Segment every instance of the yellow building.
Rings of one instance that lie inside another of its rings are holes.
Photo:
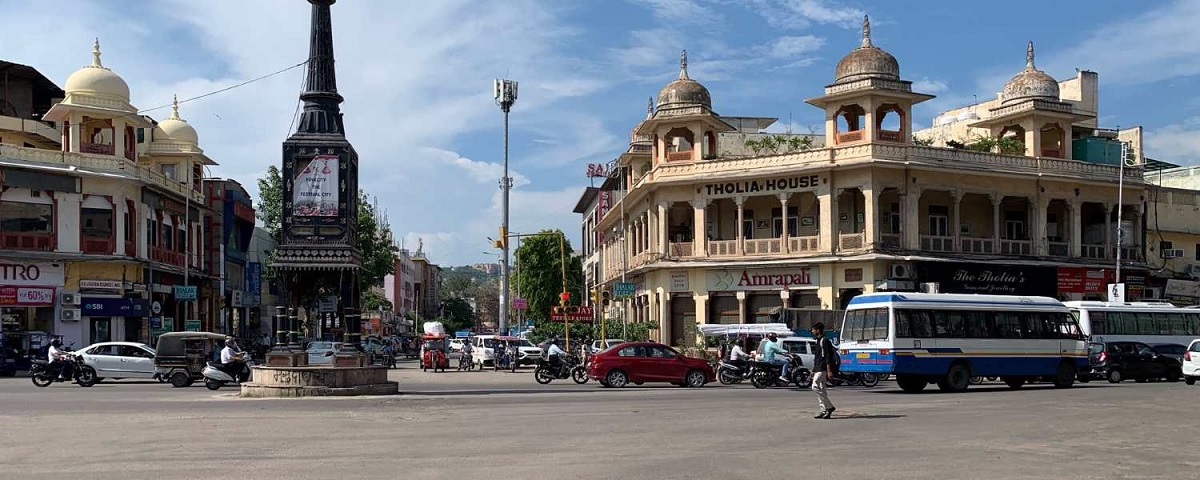
[[[1077,299],[1101,298],[1120,254],[1130,298],[1141,297],[1148,268],[1143,260],[1145,201],[1139,143],[1124,142],[1135,165],[1126,169],[1124,203],[1118,208],[1118,166],[1085,149],[1075,157],[1075,142],[1104,144],[1111,132],[1096,130],[1095,85],[1066,88],[1035,67],[1031,43],[1024,66],[998,96],[962,127],[990,138],[1011,137],[1004,153],[966,145],[956,148],[913,141],[927,132],[912,132],[912,107],[933,97],[911,90],[911,82],[902,79],[897,59],[873,43],[865,19],[860,45],[838,63],[832,84],[806,102],[825,111],[826,124],[823,143],[775,139],[776,149],[745,151],[721,143],[745,141],[746,125],[716,114],[708,89],[688,75],[685,52],[678,77],[659,92],[654,112],[634,129],[629,149],[619,157],[603,189],[588,189],[575,210],[583,215],[585,274],[588,284],[609,288],[622,279],[635,284],[635,295],[623,304],[626,319],[658,323],[659,340],[673,344],[691,341],[693,324],[785,321],[800,329],[817,320],[838,325],[837,314],[854,295],[881,290],[1025,294]]]
[[[37,271],[47,274],[36,280],[0,275],[0,310],[7,334],[37,331],[59,334],[78,347],[99,341],[118,340],[149,341],[157,332],[211,327],[211,296],[188,302],[188,286],[206,288],[211,278],[202,263],[203,224],[208,213],[201,190],[202,167],[214,164],[200,149],[195,130],[180,117],[176,102],[168,118],[157,123],[130,104],[130,90],[122,78],[102,64],[99,40],[93,47],[91,62],[68,77],[63,90],[31,67],[3,62],[6,82],[0,96],[0,163],[0,272]],[[19,293],[33,290],[33,301]]]

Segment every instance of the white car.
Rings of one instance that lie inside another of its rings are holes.
[[[310,343],[306,351],[309,365],[332,365],[335,353],[343,348],[343,342],[315,341]]]
[[[594,340],[590,347],[590,353],[595,354],[607,349],[607,348],[626,342],[622,339],[608,339],[606,340]]]
[[[86,364],[96,369],[98,379],[117,379],[126,378],[149,379],[155,378],[156,373],[153,361],[155,350],[149,346],[141,343],[131,342],[104,342],[91,345],[77,352],[82,355]]]
[[[1200,379],[1200,339],[1192,340],[1184,354],[1182,365],[1182,374],[1186,383],[1193,386],[1198,379]]]
[[[494,349],[498,338],[508,342],[515,342],[519,351],[518,359],[519,365],[534,365],[542,355],[542,350],[533,344],[529,340],[516,337],[500,337],[493,335],[480,335],[471,338],[473,348],[472,359],[475,364],[480,366],[491,365],[494,358]]]
[[[818,343],[814,338],[798,337],[784,337],[779,339],[780,345],[785,351],[798,355],[801,361],[802,366],[811,370],[815,362],[815,353],[818,347]]]
[[[470,340],[461,338],[454,338],[449,341],[449,349],[451,353],[461,352],[465,343]]]

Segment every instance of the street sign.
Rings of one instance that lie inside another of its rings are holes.
[[[1125,283],[1114,283],[1106,285],[1109,293],[1108,300],[1110,302],[1121,303],[1125,302]]]
[[[183,301],[193,301],[197,299],[197,286],[174,286],[174,296],[176,300]]]
[[[319,301],[318,306],[318,312],[325,313],[332,313],[337,311],[337,296],[327,296]]]
[[[573,322],[590,322],[594,316],[594,311],[593,307],[587,306],[573,306],[568,308],[566,315],[560,314],[551,314],[551,322],[564,322],[567,317]]]
[[[625,298],[633,296],[636,289],[636,284],[631,282],[618,282],[613,285],[613,294],[618,297]]]
[[[200,320],[187,320],[184,322],[185,326],[185,331],[200,331],[201,327],[201,323]]]
[[[520,311],[528,310],[528,304],[527,300],[523,298],[518,297],[512,299],[512,309]]]

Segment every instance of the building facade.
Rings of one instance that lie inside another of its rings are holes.
[[[422,245],[414,252],[402,247],[397,251],[393,274],[385,277],[385,295],[393,305],[393,311],[398,321],[403,322],[402,327],[412,328],[414,325],[410,319],[425,321],[439,318],[441,311],[441,288],[442,276],[441,267],[431,262],[426,256]]]
[[[252,266],[248,261],[248,254],[255,228],[255,212],[252,200],[240,183],[234,180],[215,178],[206,178],[204,183],[209,209],[213,212],[206,226],[205,252],[211,263],[207,266],[218,278],[219,312],[217,326],[217,332],[234,334],[239,337],[257,336],[259,327],[258,315],[253,315],[250,309],[258,309],[260,299],[257,291],[249,286],[261,284],[262,264]]]
[[[657,324],[659,340],[672,344],[693,342],[695,324],[785,321],[800,329],[818,320],[837,325],[838,312],[856,295],[883,290],[1040,295],[1070,299],[1101,298],[1113,277],[1118,253],[1123,260],[1122,279],[1128,286],[1127,298],[1142,298],[1149,269],[1144,259],[1146,200],[1139,141],[1123,142],[1131,166],[1126,168],[1124,203],[1118,206],[1118,167],[1107,157],[1067,147],[1076,143],[1102,143],[1119,135],[1097,129],[1095,87],[1068,88],[1035,67],[1031,43],[1025,64],[997,98],[962,127],[991,139],[1006,138],[1007,149],[936,145],[917,139],[934,132],[912,132],[912,106],[934,97],[913,91],[894,57],[872,43],[866,20],[860,44],[838,63],[832,84],[806,102],[825,111],[824,141],[801,143],[782,152],[722,145],[746,125],[718,116],[707,88],[688,76],[685,52],[678,77],[659,92],[653,112],[634,129],[629,149],[617,159],[603,190],[586,192],[575,210],[583,214],[585,277],[605,289],[621,279],[635,284],[635,295],[623,303],[625,318]],[[1141,130],[1128,130],[1121,136],[1137,136]],[[1090,72],[1080,83],[1097,79]]]
[[[269,231],[260,227],[254,227],[247,256],[246,296],[251,297],[247,301],[251,306],[249,310],[251,330],[253,325],[258,324],[257,336],[271,337],[275,336],[274,316],[276,312],[275,306],[285,305],[281,300],[287,298],[283,282],[273,281],[268,277],[266,268],[276,244]],[[248,338],[252,333],[246,333]],[[269,343],[269,338],[263,340]]]
[[[99,41],[93,47],[91,63],[70,75],[62,89],[31,67],[3,62],[5,86],[0,91],[0,247],[0,313],[3,331],[14,337],[33,332],[57,333],[78,347],[99,341],[124,340],[150,342],[163,331],[211,329],[215,307],[210,293],[213,279],[202,245],[208,211],[201,187],[202,168],[216,164],[203,154],[195,129],[179,116],[179,103],[173,104],[170,116],[160,122],[140,114],[130,103],[130,90],[122,78],[102,64]]]

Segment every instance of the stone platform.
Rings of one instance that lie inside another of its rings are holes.
[[[252,374],[250,382],[241,384],[240,396],[248,398],[330,396],[386,395],[398,393],[398,382],[387,380],[388,368],[383,366],[362,366],[346,367],[324,366],[256,366],[251,368]]]

